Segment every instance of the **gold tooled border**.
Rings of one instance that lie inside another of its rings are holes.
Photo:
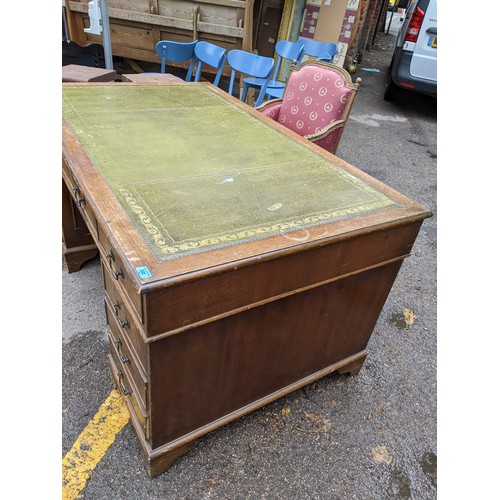
[[[163,233],[153,221],[151,217],[129,190],[122,186],[117,188],[127,205],[136,217],[136,225],[143,235],[148,234],[150,241],[149,245],[158,257],[173,256],[183,253],[191,253],[245,242],[254,239],[258,239],[296,230],[305,229],[312,226],[345,218],[381,210],[400,205],[398,203],[373,189],[369,185],[364,185],[365,190],[374,192],[378,195],[378,199],[368,203],[354,207],[341,209],[307,216],[284,222],[279,222],[269,225],[258,226],[253,228],[240,230],[235,232],[216,235],[197,240],[189,240],[179,243],[169,243]]]

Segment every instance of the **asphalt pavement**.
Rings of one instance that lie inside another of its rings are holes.
[[[354,78],[361,77],[362,82],[337,154],[341,158],[431,210],[434,216],[424,221],[410,257],[405,260],[368,344],[368,357],[361,371],[355,376],[333,374],[233,422],[198,440],[193,449],[175,461],[168,471],[154,479],[148,478],[137,440],[130,422],[121,430],[93,471],[80,498],[102,500],[211,499],[436,499],[437,479],[437,309],[437,218],[436,203],[437,181],[437,101],[424,95],[404,94],[398,102],[384,102],[383,97],[385,80],[392,52],[394,35],[379,34],[375,46],[367,51]],[[62,457],[66,453],[114,388],[106,363],[107,347],[103,292],[98,258],[83,265],[81,272],[70,274],[62,265],[62,367]]]

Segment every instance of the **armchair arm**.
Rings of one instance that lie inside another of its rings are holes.
[[[255,109],[265,115],[277,121],[277,120],[282,103],[282,99],[275,99],[266,101]]]
[[[345,118],[333,122],[314,133],[304,136],[307,139],[330,152],[335,154],[346,122]]]

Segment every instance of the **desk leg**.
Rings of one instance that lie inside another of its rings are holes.
[[[353,361],[346,364],[337,370],[337,373],[341,374],[345,374],[349,373],[350,375],[354,375],[358,374],[360,370],[363,365],[367,355],[366,351],[364,351],[359,354],[354,356],[355,359]]]
[[[69,273],[79,271],[83,263],[95,257],[99,253],[91,235],[88,230],[87,226],[73,200],[63,179],[62,184],[62,222],[63,256]]]
[[[197,440],[195,438],[194,440],[167,452],[164,452],[153,457],[149,457],[146,464],[148,473],[151,478],[156,477],[162,474],[169,469],[175,460],[186,453],[195,445]]]

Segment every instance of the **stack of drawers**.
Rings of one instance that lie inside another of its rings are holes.
[[[119,260],[111,250],[107,253],[101,253],[105,293],[106,316],[109,327],[110,361],[111,369],[117,386],[133,409],[133,415],[146,439],[150,439],[148,412],[147,344],[143,340],[137,312],[128,297],[126,284],[127,278],[122,269],[120,273]]]
[[[72,211],[81,215],[100,253],[105,295],[105,308],[107,320],[110,352],[108,358],[111,371],[117,387],[126,399],[135,430],[142,434],[140,440],[144,445],[150,438],[148,387],[148,347],[142,328],[142,311],[141,296],[138,292],[136,284],[132,282],[120,256],[102,227],[97,221],[93,204],[63,158],[62,168],[63,180],[72,201]]]

